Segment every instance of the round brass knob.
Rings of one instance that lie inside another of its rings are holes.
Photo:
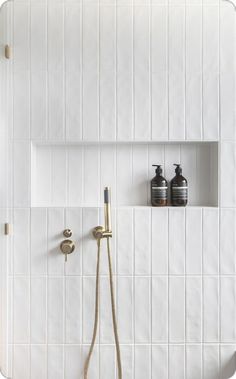
[[[75,245],[73,241],[67,239],[67,240],[62,241],[61,246],[60,244],[60,248],[63,254],[67,255],[73,253],[73,252],[75,249]]]

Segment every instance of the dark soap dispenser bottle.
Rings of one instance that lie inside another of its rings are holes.
[[[176,167],[175,171],[176,173],[175,177],[171,180],[171,204],[174,206],[186,206],[188,201],[188,185],[187,181],[182,175],[182,169],[180,165],[181,164],[174,164]]]
[[[151,200],[152,206],[167,206],[168,198],[168,185],[167,181],[162,175],[162,170],[161,165],[153,165],[153,167],[156,167],[156,175],[151,181]]]

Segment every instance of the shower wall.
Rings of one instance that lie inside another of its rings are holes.
[[[12,46],[13,56],[9,62],[1,60],[1,142],[1,237],[1,367],[4,374],[14,379],[82,379],[82,369],[91,338],[94,312],[96,244],[91,235],[92,228],[103,222],[102,195],[103,185],[111,185],[113,196],[112,220],[114,236],[112,243],[118,322],[124,375],[124,379],[228,379],[235,371],[236,318],[236,226],[235,37],[236,15],[231,4],[220,0],[130,0],[64,0],[32,1],[15,0],[4,6],[1,15],[1,47],[8,43]],[[151,163],[163,163],[168,179],[173,175],[172,164],[181,161],[190,183],[190,206],[185,209],[177,208],[154,209],[149,206],[149,182],[153,174]],[[117,377],[114,342],[112,332],[106,253],[103,247],[102,258],[101,301],[99,332],[89,378],[112,379]],[[77,250],[65,262],[59,248],[66,227],[72,228]],[[6,221],[12,224],[10,236],[4,236],[3,225]]]

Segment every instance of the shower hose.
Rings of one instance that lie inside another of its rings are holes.
[[[95,310],[94,326],[92,340],[87,358],[85,362],[84,371],[84,379],[88,379],[88,373],[90,361],[93,351],[95,343],[97,331],[98,324],[99,310],[99,298],[100,276],[100,263],[101,241],[100,237],[97,241],[97,245],[98,249],[97,254],[96,282]],[[107,249],[108,261],[109,271],[110,293],[111,298],[112,318],[113,324],[114,334],[116,349],[117,362],[118,370],[118,379],[122,379],[122,372],[121,359],[119,341],[117,325],[115,308],[114,289],[113,283],[112,264],[111,257],[110,244],[109,237],[107,237]]]

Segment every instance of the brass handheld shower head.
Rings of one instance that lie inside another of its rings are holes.
[[[105,230],[106,232],[110,232],[111,230],[111,214],[110,197],[110,189],[109,187],[105,187],[104,192],[104,210],[105,226]]]
[[[93,235],[98,241],[98,239],[112,237],[111,222],[111,214],[110,195],[110,189],[109,187],[105,187],[104,192],[104,223],[105,223],[104,227],[102,226],[98,226],[93,229]]]

